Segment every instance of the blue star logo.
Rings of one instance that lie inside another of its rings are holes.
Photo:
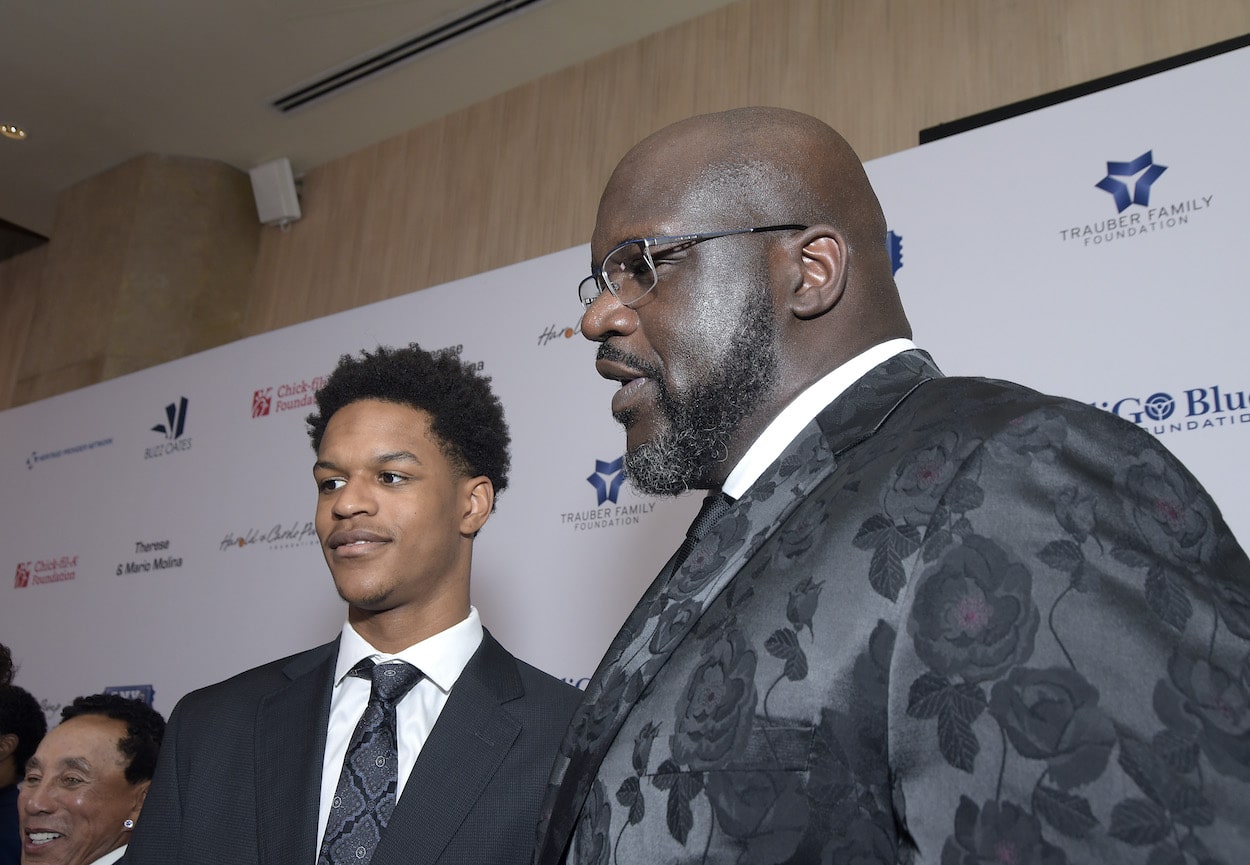
[[[625,473],[623,469],[623,457],[618,457],[615,461],[607,462],[600,460],[595,460],[595,472],[587,477],[587,481],[595,488],[597,496],[597,504],[601,505],[608,501],[616,503],[620,487],[625,477]]]
[[[887,233],[887,245],[891,263],[892,275],[897,273],[899,269],[903,266],[902,236],[891,230]]]
[[[1153,164],[1152,151],[1148,151],[1129,162],[1107,162],[1107,175],[1095,186],[1109,193],[1114,197],[1118,212],[1122,212],[1132,204],[1148,205],[1151,185],[1167,170],[1167,166]],[[1136,180],[1130,193],[1130,184],[1135,176]]]

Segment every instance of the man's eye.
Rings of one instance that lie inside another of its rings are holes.
[[[63,784],[68,787],[73,787],[83,783],[83,779],[72,776],[67,776],[62,779]]]
[[[639,256],[628,260],[623,264],[622,269],[626,275],[636,278],[650,273],[651,267],[644,256]]]
[[[387,471],[379,473],[379,478],[383,484],[396,484],[401,482],[404,480],[404,476],[394,472]]]
[[[34,774],[28,774],[23,778],[23,783],[28,786],[37,785],[41,779],[41,776]]]
[[[342,479],[338,478],[330,478],[318,481],[318,488],[319,492],[325,493],[334,491],[342,487],[343,483]]]

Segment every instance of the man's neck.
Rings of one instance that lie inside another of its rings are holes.
[[[349,607],[348,620],[357,633],[378,651],[388,654],[396,654],[465,620],[469,615],[469,605],[467,597],[463,604],[447,605],[438,609],[370,611]]]

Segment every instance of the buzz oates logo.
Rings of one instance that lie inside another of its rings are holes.
[[[184,395],[175,403],[168,404],[165,408],[165,421],[150,428],[152,432],[160,433],[164,438],[163,443],[145,449],[145,459],[151,459],[175,453],[189,451],[192,446],[191,436],[184,436],[187,422],[188,400]]]
[[[1250,393],[1226,386],[1211,385],[1182,390],[1178,398],[1167,392],[1155,392],[1143,397],[1129,396],[1107,401],[1096,401],[1091,404],[1132,422],[1158,436],[1175,433],[1184,433],[1250,423]]]
[[[227,531],[219,546],[220,551],[240,549],[262,545],[270,549],[281,549],[314,544],[318,542],[313,521],[294,521],[289,523],[280,523],[265,527],[249,528],[239,532]]]
[[[638,524],[641,518],[654,510],[655,502],[622,503],[618,502],[626,476],[622,456],[612,461],[595,460],[595,470],[585,480],[594,490],[595,507],[577,511],[561,513],[561,522],[579,532]]]
[[[17,563],[14,588],[25,588],[31,585],[38,585],[68,581],[76,579],[77,555],[64,555],[57,557]]]
[[[117,576],[177,569],[182,567],[183,561],[180,556],[173,555],[170,551],[171,542],[167,539],[152,541],[134,541],[134,558],[117,564],[115,570]]]
[[[253,391],[251,407],[251,418],[258,418],[293,410],[304,409],[315,406],[315,393],[325,384],[326,376],[316,376],[310,379],[302,379],[269,386]]]
[[[1106,175],[1091,186],[1109,195],[1107,202],[1116,215],[1093,219],[1058,230],[1061,242],[1076,242],[1086,247],[1096,247],[1128,239],[1141,239],[1157,232],[1182,228],[1190,224],[1191,219],[1199,218],[1212,206],[1213,194],[1193,194],[1191,190],[1177,189],[1178,183],[1183,184],[1183,179],[1168,174],[1167,187],[1174,197],[1164,199],[1157,195],[1159,182],[1170,167],[1155,161],[1153,151],[1149,150],[1128,161],[1106,161]]]

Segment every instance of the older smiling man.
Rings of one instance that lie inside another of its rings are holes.
[[[24,865],[110,865],[120,860],[139,817],[154,770],[165,727],[164,719],[146,703],[114,695],[102,694],[78,698],[62,711],[63,721],[46,735],[27,764],[19,800]]]

